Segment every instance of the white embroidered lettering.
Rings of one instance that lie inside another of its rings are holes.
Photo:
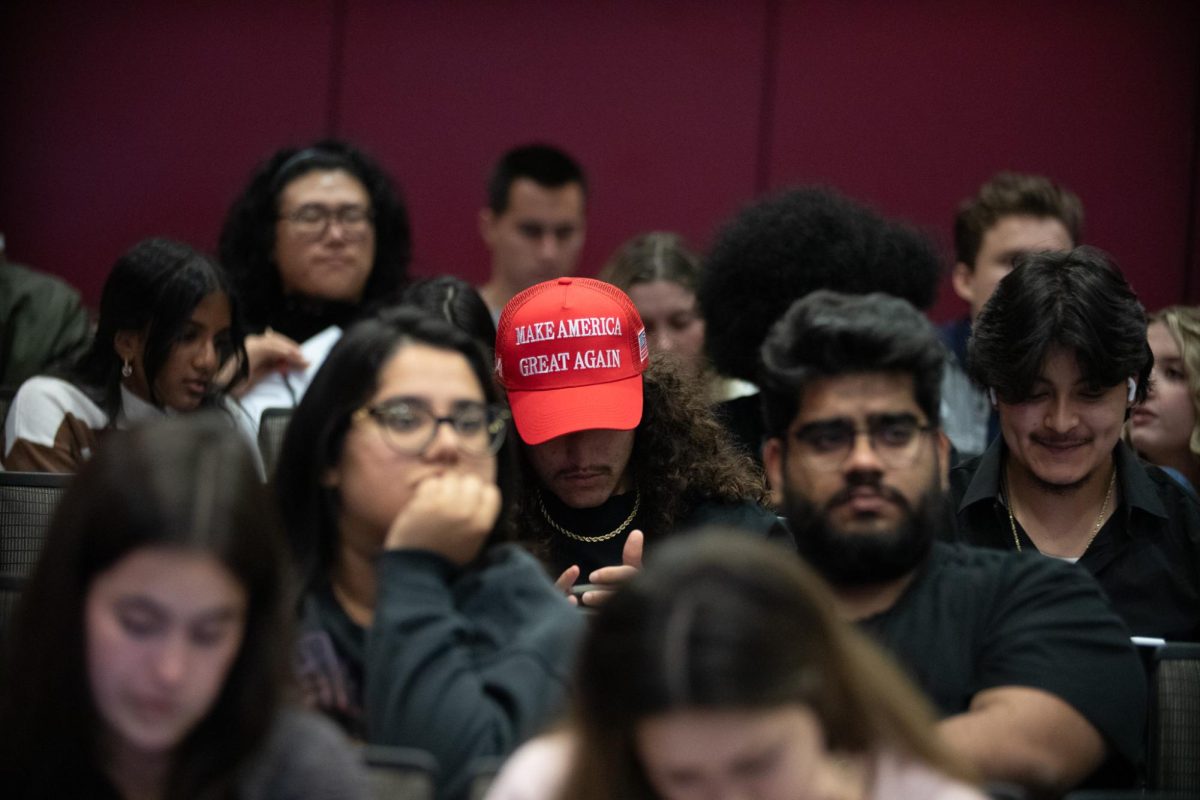
[[[549,355],[530,356],[519,360],[519,371],[522,376],[526,376],[564,371],[568,370],[568,353],[563,352]]]

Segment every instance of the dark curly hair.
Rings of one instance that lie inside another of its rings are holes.
[[[903,298],[923,310],[935,300],[943,266],[934,245],[922,233],[902,223],[886,220],[871,210],[825,187],[799,187],[753,204],[734,217],[719,232],[707,258],[697,296],[706,325],[706,351],[720,373],[750,381],[755,380],[760,347],[771,325],[799,298],[819,288],[854,294],[882,292]]]
[[[362,182],[370,198],[375,236],[375,258],[363,295],[364,303],[390,301],[406,282],[411,253],[411,233],[406,208],[390,177],[377,163],[348,143],[335,139],[323,139],[305,148],[282,148],[255,169],[246,187],[230,208],[220,235],[219,251],[221,263],[229,274],[243,304],[246,323],[252,331],[261,331],[281,309],[284,298],[282,284],[273,256],[279,195],[291,181],[314,170],[343,170]]]
[[[750,501],[765,505],[767,498],[764,476],[752,460],[738,449],[712,412],[702,388],[668,355],[653,355],[643,378],[643,415],[636,431],[630,466],[641,493],[640,523],[646,530],[669,533],[701,503],[708,501],[730,504]],[[538,479],[522,448],[523,488],[515,517],[520,520],[519,538],[544,561],[554,532],[538,512]]]

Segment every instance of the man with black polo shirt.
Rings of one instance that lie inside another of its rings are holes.
[[[772,485],[779,493],[799,551],[831,584],[843,612],[890,650],[942,713],[941,732],[988,780],[1016,782],[1039,794],[1057,795],[1077,785],[1127,785],[1140,758],[1146,701],[1144,676],[1126,630],[1091,577],[1062,563],[933,541],[938,529],[950,525],[943,496],[950,444],[938,427],[939,389],[945,354],[930,323],[906,302],[879,294],[852,296],[820,291],[798,300],[772,330],[763,347],[762,396],[768,437],[763,460]]]
[[[1120,437],[1131,407],[1146,397],[1153,358],[1147,343],[1145,312],[1116,265],[1100,251],[1084,247],[1068,252],[1031,254],[1018,261],[1018,267],[1000,282],[976,323],[969,350],[971,379],[988,390],[999,415],[1001,433],[982,456],[957,466],[950,474],[960,539],[973,544],[1038,553],[1079,564],[1094,575],[1134,634],[1175,640],[1200,641],[1200,504],[1159,468],[1142,464]]]

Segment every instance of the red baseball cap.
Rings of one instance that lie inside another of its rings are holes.
[[[630,298],[617,287],[595,279],[566,277],[537,284],[514,296],[505,307],[498,322],[495,369],[498,381],[506,390],[518,433],[527,444],[535,445],[565,434],[592,429],[630,430],[640,423],[643,408],[642,377],[649,356],[644,326]]]

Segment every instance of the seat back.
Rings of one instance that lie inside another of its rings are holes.
[[[1192,797],[1200,797],[1200,643],[1169,643],[1157,649],[1151,680],[1151,705],[1149,725],[1148,782],[1151,789],[1170,792],[1180,792]]]
[[[0,472],[0,574],[25,577],[30,573],[40,554],[45,534],[58,503],[73,475],[66,474],[42,473]]]
[[[260,419],[257,440],[267,479],[273,477],[278,461],[279,455],[290,419],[294,410],[290,408],[268,408],[263,411]]]
[[[0,573],[0,655],[4,654],[4,646],[7,640],[9,629],[12,623],[25,581],[23,577]]]
[[[483,800],[499,772],[504,759],[497,757],[486,757],[477,759],[470,765],[470,782],[468,792],[468,800]]]
[[[372,745],[363,748],[363,758],[368,770],[373,800],[433,800],[435,793],[435,778],[437,770],[437,763],[434,757],[426,751],[413,748]]]

